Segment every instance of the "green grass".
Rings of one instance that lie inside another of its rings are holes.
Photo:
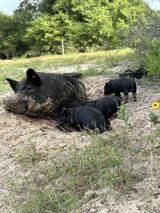
[[[60,212],[62,213],[69,212],[81,206],[85,202],[87,202],[87,198],[83,197],[88,190],[99,190],[105,187],[109,187],[120,193],[126,193],[130,191],[135,182],[139,180],[138,174],[126,165],[125,152],[121,135],[113,135],[109,137],[98,135],[95,133],[91,133],[90,135],[92,142],[90,145],[80,150],[73,150],[67,158],[57,156],[56,158],[51,156],[48,158],[44,156],[40,163],[36,156],[40,156],[40,152],[38,155],[34,148],[34,160],[28,160],[30,155],[32,158],[31,149],[26,149],[23,153],[23,157],[16,158],[23,167],[28,171],[26,176],[21,179],[14,177],[17,182],[16,185],[12,183],[14,185],[12,202],[17,212],[30,213],[34,212],[41,213],[53,212],[54,213]],[[17,199],[18,195],[20,199]]]
[[[152,112],[149,114],[149,121],[154,125],[158,124],[160,121],[159,122],[159,117],[156,113]]]
[[[91,76],[103,75],[102,74],[106,73],[106,69],[104,69],[103,65],[102,67],[92,66],[93,67],[89,67],[86,69],[85,70],[79,69],[78,72],[82,73],[83,78],[84,77]]]
[[[63,56],[61,55],[49,55],[31,58],[15,58],[11,60],[0,60],[0,93],[7,91],[9,87],[5,82],[5,78],[7,77],[18,80],[22,78],[25,74],[26,69],[30,67],[35,69],[38,71],[42,71],[46,70],[51,71],[51,69],[55,69],[59,67],[61,67],[73,65],[77,65],[81,64],[90,62],[95,64],[95,67],[87,69],[84,73],[83,72],[84,76],[92,75],[96,75],[104,72],[104,67],[112,65],[112,63],[116,63],[119,61],[125,60],[133,57],[134,53],[134,51],[128,48],[124,48],[126,49],[120,49],[107,51],[93,52],[83,53],[67,54]],[[100,67],[100,73],[99,72],[97,69],[97,67]],[[77,69],[79,72],[78,68]]]
[[[32,165],[44,159],[45,155],[37,150],[36,145],[36,144],[34,141],[30,143],[25,149],[19,150],[18,151],[15,155],[15,157],[23,166]]]
[[[48,68],[48,64],[50,64],[54,66],[64,66],[73,65],[81,63],[83,63],[91,61],[96,61],[100,63],[100,62],[105,61],[112,58],[116,61],[122,59],[128,55],[133,53],[133,50],[132,50],[128,48],[123,48],[125,49],[121,49],[106,51],[93,52],[83,53],[75,53],[63,55],[47,55],[38,57],[30,58],[15,58],[11,60],[1,60],[0,63],[1,68],[4,67],[6,67],[11,68],[12,66],[19,67],[26,67],[31,66],[36,69],[41,69]]]

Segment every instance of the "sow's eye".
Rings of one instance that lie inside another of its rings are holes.
[[[29,85],[25,88],[29,90],[33,89],[34,88],[30,85]]]
[[[31,92],[33,92],[33,86],[32,85],[28,85],[26,88],[26,91]]]
[[[28,91],[29,92],[33,90],[33,87],[30,85],[26,85],[24,86],[19,90],[22,92],[27,92]]]

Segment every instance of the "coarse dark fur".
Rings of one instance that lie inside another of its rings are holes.
[[[91,106],[96,108],[100,110],[105,116],[106,121],[112,117],[118,110],[121,104],[121,100],[120,97],[112,95],[108,95],[110,96],[106,96],[100,99],[95,100],[87,102],[86,104],[85,102],[85,106]]]
[[[106,121],[104,116],[102,112],[95,108],[90,106],[76,106],[78,107],[70,108],[65,108],[59,113],[58,118],[58,124],[64,126],[64,125],[68,125],[74,128],[79,131],[82,129],[98,130],[99,132],[103,132],[108,128],[110,127],[110,123],[106,124]]]
[[[119,78],[121,79],[117,79],[111,80],[105,84],[104,89],[104,95],[109,95],[113,93],[117,96],[121,97],[121,92],[123,92],[125,96],[125,102],[128,102],[128,93],[131,92],[132,92],[135,103],[137,99],[136,100],[136,95],[137,87],[135,81],[131,79],[125,78]]]
[[[55,111],[52,113],[54,114],[60,111],[63,107],[72,106],[79,104],[81,104],[86,101],[87,101],[87,97],[84,85],[78,80],[75,78],[78,78],[79,74],[72,73],[68,77],[67,73],[66,75],[61,74],[37,72],[30,68],[26,71],[26,77],[19,81],[13,80],[9,78],[5,78],[9,83],[11,87],[16,94],[20,94],[19,99],[20,101],[20,97],[25,97],[25,103],[27,104],[27,98],[33,100],[35,104],[41,104],[45,103],[49,98],[54,104]],[[37,117],[39,117],[39,112],[37,112]],[[13,104],[15,103],[9,102],[9,104]],[[36,115],[36,112],[33,112],[34,115]],[[16,104],[18,104],[18,101],[16,101]],[[7,109],[9,109],[9,106],[7,106]],[[12,109],[12,105],[10,108]],[[30,114],[32,115],[32,111]],[[28,108],[27,106],[25,107]]]

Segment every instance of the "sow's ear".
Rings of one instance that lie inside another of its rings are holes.
[[[18,81],[10,79],[11,78],[6,78],[6,79],[9,83],[14,92],[17,92],[18,88]]]
[[[104,87],[104,89],[106,89],[110,86],[109,85],[107,81]]]
[[[27,79],[28,81],[32,83],[32,84],[36,86],[40,86],[42,83],[42,82],[37,72],[35,71],[31,68],[30,68],[26,71]]]

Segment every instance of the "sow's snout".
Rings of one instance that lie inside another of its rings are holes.
[[[27,102],[24,96],[23,96],[19,94],[8,94],[4,96],[3,99],[2,98],[4,108],[8,111],[14,112],[18,114],[24,114],[27,110]]]
[[[3,97],[2,102],[3,100],[3,105],[6,110],[17,114],[21,114],[26,115],[32,117],[54,117],[55,115],[55,107],[51,99],[49,97],[45,102],[41,103],[38,103],[33,99],[22,94],[16,93],[14,94],[8,94]]]

